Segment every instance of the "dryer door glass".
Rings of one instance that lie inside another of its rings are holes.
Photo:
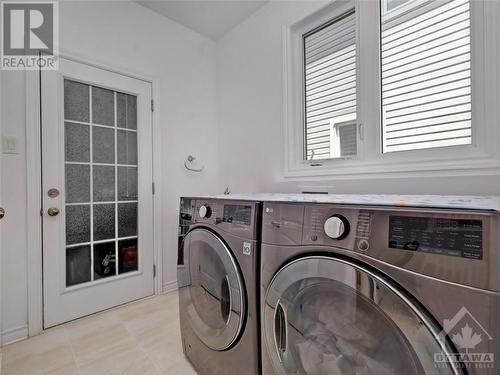
[[[416,305],[390,283],[372,272],[346,260],[323,257],[307,257],[293,262],[282,268],[273,279],[265,297],[264,316],[263,320],[266,349],[277,374],[323,375],[350,374],[419,375],[456,373],[450,364],[446,344],[440,344],[437,340],[439,329]],[[435,354],[440,359],[442,363],[435,362]]]
[[[242,280],[238,267],[232,254],[223,241],[211,232],[204,229],[195,229],[187,234],[184,240],[184,267],[178,268],[180,301],[184,308],[190,325],[200,340],[213,350],[224,350],[228,348],[235,342],[242,328],[245,314],[245,298]]]

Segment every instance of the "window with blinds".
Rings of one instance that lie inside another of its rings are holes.
[[[345,14],[311,31],[303,36],[304,59],[305,125],[305,159],[313,160],[353,156],[357,154],[356,131],[356,22],[354,10]]]
[[[383,152],[389,152],[422,149],[437,147],[471,144],[471,50],[470,27],[470,0],[382,0],[381,45],[383,139]]]

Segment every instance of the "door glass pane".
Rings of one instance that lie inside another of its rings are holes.
[[[117,122],[117,126],[121,128],[136,129],[137,127],[137,98],[132,95],[117,93],[117,115],[118,117]]]
[[[90,127],[86,125],[79,124],[67,122],[65,124],[65,160],[69,162],[90,162]]]
[[[68,245],[80,243],[85,243],[90,241],[90,205],[70,205],[66,207],[66,244]]]
[[[94,279],[98,279],[113,276],[116,274],[116,259],[115,242],[100,243],[94,245]]]
[[[137,178],[137,167],[118,167],[118,200],[123,201],[133,200],[137,200],[138,191],[137,186],[138,181]]]
[[[126,237],[133,236],[137,235],[137,203],[119,203],[118,206],[118,229],[120,237]]]
[[[73,164],[66,164],[65,168],[66,186],[66,203],[77,203],[82,202],[86,203],[90,201],[90,169],[89,165]]]
[[[68,80],[64,80],[64,118],[67,120],[71,120],[84,122],[88,122],[90,117],[89,102],[89,86],[85,84]]]
[[[107,201],[107,202],[115,200],[115,167],[111,166],[106,166],[95,165],[93,168],[93,198],[95,202],[101,201]]]
[[[117,140],[118,146],[118,164],[137,165],[137,140],[136,133],[128,131],[118,130],[118,136]]]
[[[93,154],[93,163],[100,163],[115,164],[115,151],[114,147],[115,139],[115,133],[114,129],[93,126],[92,129],[93,134],[92,138]]]
[[[107,89],[65,79],[64,84],[65,179],[66,217],[66,285],[69,286],[139,270],[138,233],[138,185],[137,146],[137,97]],[[118,167],[117,163],[128,165]]]
[[[68,248],[66,251],[67,260],[66,263],[66,280],[67,286],[75,285],[80,283],[87,282],[91,280],[90,270],[91,270],[90,264],[91,262],[90,252],[90,248],[89,244],[84,246],[79,246]]]
[[[98,241],[103,240],[115,238],[115,204],[94,204],[93,207],[94,240]]]
[[[137,239],[133,239],[129,240],[122,240],[118,242],[119,256],[119,274],[138,270],[138,248]]]
[[[92,87],[92,122],[95,124],[109,125],[112,126],[114,125],[114,95],[113,91],[96,87]]]

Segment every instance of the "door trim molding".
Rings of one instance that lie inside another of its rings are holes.
[[[40,98],[39,71],[26,71],[25,87],[26,117],[26,149],[27,171],[27,204],[26,208],[27,222],[27,275],[28,297],[28,336],[36,335],[43,330],[43,290],[42,257],[42,219],[41,210],[43,209],[41,195],[42,185],[41,166]]]
[[[40,113],[40,98],[39,71],[25,71],[25,98],[26,132],[27,188],[27,248],[28,294],[28,337],[40,334],[43,330],[43,277],[42,266],[43,258],[42,227],[43,217],[40,211],[42,207],[42,189]],[[158,163],[160,159],[160,144],[159,113],[160,109],[159,100],[159,81],[156,77],[122,68],[117,68],[106,63],[92,59],[70,51],[66,50],[60,53],[59,57],[150,83],[152,91],[151,96],[155,103],[155,107],[152,113],[152,149],[153,169],[152,173],[156,188],[156,192],[153,196],[153,241],[154,263],[156,267],[156,277],[154,281],[154,291],[156,295],[163,293],[163,249],[161,208],[162,204],[161,194],[162,188],[162,182],[160,170]]]

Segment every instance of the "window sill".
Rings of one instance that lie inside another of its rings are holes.
[[[458,159],[446,161],[442,161],[412,162],[398,163],[394,162],[386,163],[372,163],[353,160],[342,165],[336,163],[337,160],[325,160],[321,166],[312,166],[308,163],[304,163],[294,168],[288,168],[284,173],[282,177],[282,181],[325,178],[346,179],[369,179],[392,178],[434,177],[453,176],[469,176],[492,175],[500,175],[500,160],[492,158],[482,158],[474,160],[464,159]]]

